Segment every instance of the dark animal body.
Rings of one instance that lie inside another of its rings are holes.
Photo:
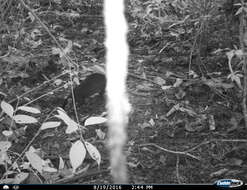
[[[96,73],[95,73],[86,77],[86,79],[82,81],[80,81],[80,85],[76,86],[74,89],[74,95],[76,103],[80,104],[78,105],[82,105],[84,104],[86,99],[94,95],[99,93],[102,96],[104,94],[106,85],[106,78],[104,74]],[[72,97],[71,92],[70,94],[65,100],[63,106],[64,109],[67,104],[68,102],[68,99]]]

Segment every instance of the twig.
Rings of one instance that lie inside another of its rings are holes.
[[[10,50],[4,55],[0,56],[0,59],[2,59],[10,55],[11,50]]]
[[[181,155],[189,156],[190,157],[197,160],[200,160],[200,158],[191,154],[187,152],[176,151],[170,150],[164,148],[159,146],[159,145],[152,143],[146,143],[148,144],[143,144],[139,146],[153,146],[163,151],[174,154]]]
[[[110,170],[108,169],[104,169],[106,170],[100,170],[94,171],[83,173],[76,175],[67,177],[63,179],[58,180],[54,183],[56,184],[60,184],[71,183],[73,181],[79,180],[79,179],[81,180],[88,177],[92,177],[94,176],[106,174],[110,172]]]
[[[46,31],[56,44],[60,50],[63,54],[64,57],[69,64],[68,65],[70,73],[70,80],[72,85],[73,80],[72,79],[72,73],[71,75],[72,66],[70,65],[75,65],[78,69],[78,64],[75,63],[70,57],[66,55],[66,53],[63,48],[57,40],[54,35],[53,36],[49,29],[41,20],[37,15],[23,0],[19,0],[24,7],[31,13],[40,24]],[[75,104],[74,96],[73,87],[71,86],[71,90],[73,102],[75,114],[78,125],[79,123],[79,119],[77,111]],[[82,139],[82,135],[81,134],[81,139]],[[79,132],[81,133],[81,131]]]
[[[160,85],[153,81],[149,79],[144,78],[131,73],[128,73],[128,76],[142,80],[150,82],[158,86],[160,86]]]
[[[205,141],[185,151],[186,152],[190,152],[202,146],[203,145],[204,145],[214,142],[238,142],[247,143],[247,139],[214,139],[206,141]]]
[[[17,97],[20,98],[21,98],[26,95],[40,88],[49,83],[62,76],[68,73],[68,72],[64,73],[58,75],[47,81],[46,81],[40,85],[24,93]],[[9,101],[9,103],[11,103],[15,101],[16,101],[17,98],[15,98]]]
[[[175,154],[179,155],[183,155],[191,157],[197,160],[199,160],[201,159],[187,152],[190,152],[202,146],[203,145],[204,145],[214,142],[234,142],[243,143],[247,143],[247,139],[213,139],[211,140],[205,141],[195,146],[184,151],[177,151],[169,150],[159,146],[159,145],[152,143],[142,144],[139,146],[153,146],[166,152]]]
[[[10,167],[9,166],[8,170],[11,170],[14,166],[18,160],[23,158],[27,150],[32,144],[37,137],[40,133],[42,131],[41,128],[41,126],[34,136],[29,142],[19,155],[14,161]],[[43,123],[48,120],[53,112],[56,111],[56,108],[52,110],[45,119]],[[0,179],[1,180],[2,180],[4,176]]]
[[[44,97],[51,94],[51,93],[56,91],[62,88],[64,88],[64,86],[61,86],[57,88],[52,90],[51,92],[47,92],[47,93],[40,96],[25,104],[22,106],[26,106]]]
[[[34,11],[26,4],[25,3],[23,0],[19,0],[24,7],[31,13],[40,24],[46,31],[56,44],[60,50],[62,53],[63,51],[63,55],[66,60],[67,62],[68,60],[68,63],[75,65],[78,67],[78,65],[68,56],[66,54],[63,48],[57,40],[53,34],[52,36],[52,34],[48,28],[40,19]]]

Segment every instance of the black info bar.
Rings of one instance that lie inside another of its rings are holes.
[[[86,189],[93,190],[142,190],[181,190],[186,189],[190,190],[197,189],[203,190],[204,189],[229,189],[224,187],[220,187],[216,185],[207,185],[203,184],[187,185],[176,185],[171,184],[167,185],[163,184],[133,184],[135,185],[128,184],[130,185],[122,184],[94,184],[90,185],[76,184],[69,184],[71,185],[65,184],[46,184],[42,185],[38,184],[37,185],[33,184],[1,184],[0,186],[0,190],[47,190],[52,189],[52,190],[56,189],[63,190],[82,190]],[[232,189],[236,189],[247,190],[247,186],[246,185],[242,185],[241,187],[234,188]]]

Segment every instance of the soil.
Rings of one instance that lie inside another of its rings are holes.
[[[238,28],[236,23],[223,22],[224,15],[220,15],[210,25],[207,32],[202,40],[201,52],[190,55],[191,45],[186,44],[187,34],[178,43],[174,36],[166,35],[162,39],[143,40],[132,31],[129,41],[131,52],[129,59],[129,73],[127,82],[129,99],[132,107],[127,130],[128,138],[125,148],[125,153],[127,160],[129,183],[138,184],[150,183],[155,184],[212,183],[221,178],[239,179],[247,182],[247,131],[244,124],[241,106],[241,89],[226,77],[229,73],[228,62],[225,52],[225,48],[232,48],[234,44],[238,43]],[[39,24],[30,21],[22,26],[26,28],[26,34],[31,33],[34,28],[38,28],[42,33],[40,37],[42,43],[38,49],[32,48],[19,41],[15,44],[17,49],[22,49],[16,57],[0,58],[0,68],[1,74],[0,91],[6,94],[3,100],[10,102],[18,96],[31,90],[31,92],[20,98],[19,105],[27,104],[43,111],[39,119],[44,120],[54,108],[62,106],[64,98],[68,96],[69,88],[61,88],[55,91],[56,83],[46,83],[68,69],[67,64],[59,57],[47,52],[47,48],[56,47],[55,43]],[[77,66],[79,71],[79,79],[85,77],[94,66],[104,65],[105,57],[104,40],[105,36],[102,11],[99,6],[92,7],[91,11],[83,12],[83,7],[78,7],[79,16],[69,18],[63,15],[53,15],[61,6],[50,5],[51,11],[39,15],[49,26],[54,26],[50,31],[58,38],[61,34],[65,38],[76,43],[70,55]],[[73,183],[90,184],[113,183],[109,170],[110,162],[106,144],[107,140],[107,126],[102,124],[88,127],[83,135],[84,139],[94,145],[100,152],[102,159],[100,167],[87,155],[80,169],[88,167],[87,171],[77,176],[70,177],[65,173],[44,176],[44,183]],[[49,158],[56,169],[59,165],[59,157],[63,158],[67,168],[71,168],[69,157],[69,151],[72,143],[80,138],[78,134],[65,135],[66,125],[64,124],[58,128],[42,131],[32,144],[36,149],[40,148],[44,160]],[[105,111],[105,99],[99,96],[88,99],[77,106],[79,121],[82,125],[87,117],[100,115]],[[39,129],[39,125],[28,125],[22,133],[23,125],[17,125],[13,127],[16,135],[12,139],[13,144],[10,150],[17,153],[21,153]],[[77,120],[71,103],[65,110],[72,119]],[[8,128],[9,121],[0,120],[1,132]],[[61,75],[62,86],[69,80],[69,75]],[[188,76],[189,61],[195,74]],[[2,45],[0,51],[2,57],[7,51],[6,47]],[[46,10],[50,3],[42,5],[42,9]],[[99,129],[101,134],[106,134],[105,138],[99,138]],[[233,62],[237,64],[239,60],[234,57]],[[1,134],[1,142],[6,138]],[[160,51],[167,43],[168,47]],[[29,102],[43,96],[36,101]],[[32,90],[41,85],[37,90]],[[18,59],[18,64],[14,61]],[[239,65],[235,65],[236,70]]]

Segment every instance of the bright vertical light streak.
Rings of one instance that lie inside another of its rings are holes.
[[[125,158],[123,152],[123,148],[125,144],[126,140],[126,133],[125,129],[127,124],[128,119],[128,115],[130,108],[126,94],[126,80],[127,74],[128,56],[127,33],[128,28],[127,23],[124,16],[124,0],[105,0],[104,14],[105,18],[106,36],[106,41],[107,55],[106,59],[107,63],[106,69],[107,77],[107,87],[108,103],[107,105],[109,117],[109,139],[108,143],[110,152],[111,160],[111,166],[113,178],[115,183],[127,183],[127,174],[126,169]]]

